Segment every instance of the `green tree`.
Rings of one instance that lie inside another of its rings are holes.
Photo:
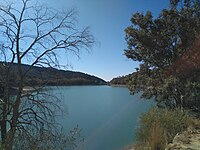
[[[0,9],[0,53],[1,69],[0,85],[1,89],[0,116],[0,122],[1,142],[7,150],[16,149],[32,149],[34,148],[16,147],[20,145],[16,140],[21,138],[31,145],[39,144],[37,138],[41,131],[48,133],[40,135],[52,135],[45,140],[40,140],[51,146],[56,146],[55,141],[59,142],[60,138],[56,138],[59,130],[55,128],[56,126],[56,121],[55,116],[61,113],[60,99],[44,90],[35,86],[35,84],[30,85],[28,92],[24,92],[27,78],[34,66],[47,67],[59,67],[59,60],[58,55],[64,53],[71,53],[79,56],[80,49],[89,49],[93,44],[95,40],[87,28],[80,29],[77,26],[76,15],[76,11],[73,9],[65,11],[60,11],[50,8],[45,5],[40,5],[40,3],[33,0],[18,0],[12,1],[6,0],[1,2]],[[17,64],[15,70],[16,78],[13,77],[13,63]],[[30,65],[24,69],[22,63],[27,63]],[[45,85],[39,85],[42,87]],[[47,146],[45,149],[49,149]]]
[[[199,78],[199,64],[193,65],[193,59],[197,63],[199,60],[199,42],[198,40],[200,32],[200,0],[170,0],[170,9],[163,9],[157,18],[153,17],[151,12],[133,14],[131,19],[132,25],[125,29],[126,35],[126,39],[128,47],[125,51],[125,55],[132,60],[141,62],[137,72],[132,75],[129,86],[130,89],[133,94],[140,91],[143,91],[142,97],[149,98],[154,97],[160,106],[172,108],[179,107],[189,108],[197,111],[200,105],[199,101],[200,95],[199,91],[200,87]],[[183,69],[177,69],[181,63],[184,71],[173,73],[173,68],[179,70],[183,70]],[[190,57],[192,60],[187,60],[183,57]],[[192,68],[189,70],[186,68]]]

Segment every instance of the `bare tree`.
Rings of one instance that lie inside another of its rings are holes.
[[[47,67],[59,67],[59,60],[58,56],[64,52],[66,54],[70,52],[78,56],[81,49],[88,49],[93,45],[94,39],[87,28],[81,29],[77,28],[76,13],[74,9],[62,12],[37,3],[32,0],[20,0],[10,3],[6,0],[0,5],[0,56],[2,74],[0,78],[1,93],[0,97],[1,99],[0,103],[1,139],[3,145],[5,145],[6,149],[11,150],[14,146],[15,138],[20,135],[28,135],[25,137],[32,137],[28,139],[32,139],[34,137],[30,131],[31,128],[38,133],[42,130],[45,131],[50,131],[55,124],[55,116],[59,110],[61,110],[60,106],[56,97],[51,96],[43,90],[34,87],[34,90],[29,90],[29,92],[24,92],[25,83],[27,76],[34,66]],[[22,65],[23,63],[27,63],[30,65],[28,69],[23,70]],[[13,62],[17,64],[17,69],[13,73],[12,66]],[[16,93],[13,96],[12,91],[13,86]],[[17,74],[16,78],[13,76]]]

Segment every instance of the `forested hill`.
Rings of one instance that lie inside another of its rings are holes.
[[[48,85],[55,86],[76,85],[101,85],[108,84],[103,79],[90,75],[81,72],[77,72],[66,70],[60,70],[53,68],[47,67],[33,67],[29,72],[26,77],[27,80],[26,80],[25,84],[28,85]],[[14,79],[18,78],[17,64],[13,63],[3,64],[1,61],[0,66],[1,71],[2,69],[10,67],[11,69],[12,75],[12,79],[10,79],[14,82],[16,82],[16,80]],[[31,66],[27,65],[23,64],[22,67],[23,72],[25,73],[30,67]]]
[[[130,80],[130,78],[135,74],[133,73],[131,74],[129,74],[124,76],[120,76],[112,79],[109,83],[111,85],[123,85],[123,86],[127,85]]]

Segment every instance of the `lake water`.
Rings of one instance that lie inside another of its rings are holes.
[[[65,87],[60,87],[55,91],[61,93],[63,99],[65,104],[65,108],[68,112],[68,116],[62,119],[62,123],[63,127],[67,130],[76,126],[77,125],[82,129],[81,133],[85,140],[84,147],[80,150],[122,150],[125,146],[130,144],[134,142],[135,138],[135,130],[138,126],[138,122],[140,114],[146,111],[153,105],[152,101],[141,100],[139,94],[134,96],[130,95],[128,89],[121,87],[99,86],[69,86]]]

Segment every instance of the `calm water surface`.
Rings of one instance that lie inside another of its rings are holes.
[[[82,127],[82,134],[85,140],[85,146],[80,150],[122,150],[125,146],[130,144],[134,142],[135,138],[135,130],[138,126],[138,119],[140,114],[148,110],[153,104],[152,102],[141,100],[139,94],[134,96],[130,95],[128,89],[121,87],[99,86],[69,86],[65,87],[60,87],[54,90],[54,92],[60,93],[64,102],[64,107],[68,112],[68,116],[62,119],[62,123],[64,128],[68,130],[74,127],[78,124],[81,129]]]

